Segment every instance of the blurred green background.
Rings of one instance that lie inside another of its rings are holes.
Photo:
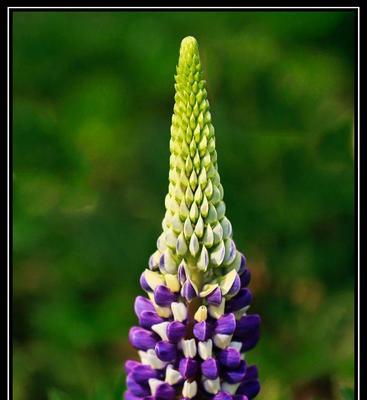
[[[147,263],[161,229],[168,173],[170,119],[173,107],[175,66],[182,37],[193,34],[199,42],[217,138],[219,165],[229,217],[232,221],[237,247],[246,253],[253,276],[251,287],[255,300],[251,310],[262,315],[262,341],[247,357],[259,365],[262,384],[261,400],[352,399],[354,372],[354,197],[353,122],[354,104],[354,12],[19,12],[13,14],[13,230],[13,387],[15,400],[120,399],[124,384],[123,361],[134,354],[127,341],[128,328],[137,321],[133,313],[134,296],[141,293],[137,279]]]

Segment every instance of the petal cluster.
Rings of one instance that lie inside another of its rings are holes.
[[[248,287],[250,275],[245,256],[237,250],[232,237],[232,225],[226,217],[223,190],[218,172],[215,139],[196,39],[188,37],[182,41],[176,75],[174,112],[171,125],[169,188],[165,201],[166,211],[162,224],[162,232],[157,241],[157,249],[150,258],[148,268],[141,274],[140,283],[148,297],[137,296],[134,307],[140,325],[130,329],[129,336],[130,343],[138,350],[140,361],[126,361],[127,385],[126,400],[135,400],[143,398],[163,400],[203,398],[219,400],[245,400],[254,398],[260,390],[257,367],[247,363],[244,354],[255,346],[259,338],[260,316],[246,313],[253,299]]]

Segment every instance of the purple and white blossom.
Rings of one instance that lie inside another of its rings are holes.
[[[258,342],[260,333],[260,316],[247,313],[252,301],[252,295],[248,287],[251,277],[244,255],[238,251],[232,236],[232,225],[225,215],[226,208],[223,199],[223,189],[218,171],[215,137],[196,39],[188,37],[182,41],[176,77],[174,113],[172,119],[170,146],[171,150],[168,194],[165,199],[166,212],[162,224],[163,231],[157,242],[157,249],[149,259],[148,267],[140,276],[140,285],[147,295],[137,297],[133,306],[140,325],[130,328],[129,340],[138,353],[139,361],[128,360],[125,364],[127,390],[125,394],[125,400],[164,400],[185,399],[246,400],[254,398],[260,390],[257,367],[248,363],[245,353],[253,348]]]

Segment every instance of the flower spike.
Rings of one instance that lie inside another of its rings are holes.
[[[126,361],[125,366],[127,374],[125,399],[173,400],[178,399],[248,400],[254,398],[260,390],[257,367],[246,363],[243,353],[254,347],[259,339],[260,318],[257,314],[247,315],[253,297],[247,287],[251,277],[243,254],[238,251],[232,237],[232,226],[225,214],[224,194],[218,170],[215,135],[196,38],[190,36],[182,39],[175,80],[175,97],[171,127],[168,194],[165,199],[165,214],[162,224],[162,232],[157,241],[157,248],[150,258],[147,269],[140,276],[140,285],[149,298],[138,296],[134,307],[140,326],[131,328],[129,335],[130,342],[138,351],[141,361]]]

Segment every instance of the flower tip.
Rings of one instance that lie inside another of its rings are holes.
[[[184,47],[198,46],[198,44],[196,38],[192,36],[186,36],[181,42],[181,49],[186,48]]]
[[[180,59],[182,56],[185,60],[187,56],[189,58],[190,58],[196,55],[198,58],[199,54],[198,43],[196,39],[192,36],[187,36],[181,41],[180,52]]]

